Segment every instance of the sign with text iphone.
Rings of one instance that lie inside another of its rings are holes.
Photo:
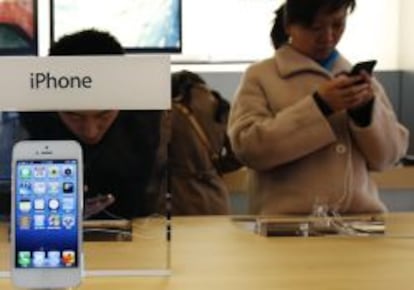
[[[74,141],[23,141],[16,143],[13,149],[12,162],[12,211],[11,234],[11,265],[12,281],[16,286],[24,288],[60,288],[77,286],[81,281],[82,255],[82,208],[83,190],[82,151],[80,145]]]
[[[171,104],[170,90],[170,61],[168,55],[141,55],[119,56],[80,56],[20,57],[4,57],[0,59],[0,86],[4,95],[0,100],[0,109],[4,111],[28,111],[91,110],[160,110],[169,109]]]

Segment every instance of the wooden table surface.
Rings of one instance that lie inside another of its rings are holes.
[[[414,214],[405,213],[401,214],[393,213],[386,217],[387,230],[390,236],[372,237],[319,237],[305,238],[299,237],[277,238],[268,238],[252,233],[228,217],[178,217],[173,219],[172,264],[172,275],[168,277],[86,277],[79,289],[97,289],[102,290],[111,289],[184,290],[188,289],[195,290],[250,290],[283,289],[287,290],[356,289],[412,289],[414,284]],[[99,252],[106,247],[107,258],[114,263],[119,259],[124,259],[125,255],[121,258],[118,251],[129,252],[132,257],[139,256],[149,259],[148,254],[140,250],[141,246],[134,250],[133,243],[115,242],[106,244],[86,243],[86,253],[95,251]],[[9,257],[7,240],[0,239],[0,255],[2,264]],[[2,278],[0,282],[0,290],[13,289],[8,278]],[[3,238],[6,233],[3,225],[1,233]],[[101,261],[95,263],[107,263]]]

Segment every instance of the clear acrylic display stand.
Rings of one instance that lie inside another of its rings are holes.
[[[166,203],[159,207],[163,214],[155,213],[149,216],[137,218],[129,221],[113,215],[104,207],[96,206],[97,210],[111,216],[114,220],[84,220],[83,225],[83,247],[84,277],[115,276],[167,276],[171,274],[170,266],[171,252],[171,218],[170,209],[171,195],[161,188],[162,195]],[[9,238],[9,232],[10,226],[9,217],[3,215],[0,219],[0,278],[10,278],[10,255],[11,250]],[[159,183],[166,184],[166,180],[164,179]],[[163,177],[166,178],[166,172]]]
[[[113,108],[117,110],[166,110],[170,108],[170,61],[168,55],[142,55],[138,56],[85,57],[72,57],[70,61],[65,61],[66,58],[53,58],[21,57],[12,61],[5,58],[0,60],[0,73],[14,68],[13,80],[4,78],[0,81],[2,85],[8,85],[7,96],[0,97],[0,118],[5,111],[13,117],[16,111],[53,111],[65,109],[70,111],[81,110],[108,110]],[[84,277],[131,276],[167,276],[171,274],[170,265],[171,224],[169,211],[160,211],[148,216],[134,219],[129,223],[124,220],[118,220],[112,224],[104,226],[101,224],[88,221],[84,223],[84,235],[85,239],[83,243],[84,265]],[[80,66],[82,74],[87,73],[96,81],[93,88],[83,92],[85,96],[63,90],[56,90],[52,92],[27,90],[28,77],[35,67],[40,71],[43,67],[71,75],[76,73]],[[0,217],[0,279],[10,279],[10,257],[9,226],[8,217]],[[4,147],[12,145],[20,136],[8,136],[12,139],[0,139],[1,151],[10,150]],[[3,165],[10,162],[10,155],[0,155],[9,160],[1,160],[0,172]],[[166,199],[166,206],[168,209],[169,195],[165,193]],[[0,136],[6,133],[0,125]],[[114,75],[123,75],[123,78],[113,78]],[[106,81],[101,81],[107,79],[120,83],[113,83]],[[11,144],[6,141],[14,140]],[[125,97],[120,100],[118,96]],[[88,98],[88,102],[83,101]]]
[[[169,216],[159,215],[154,215],[148,217],[135,219],[132,222],[132,232],[115,229],[89,228],[84,230],[88,240],[83,242],[84,258],[84,277],[95,276],[168,276],[171,272],[170,267],[171,251],[171,225]],[[10,278],[10,243],[8,238],[9,222],[3,220],[0,223],[0,278]],[[93,234],[89,234],[92,230]]]

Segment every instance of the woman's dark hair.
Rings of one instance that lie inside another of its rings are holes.
[[[285,30],[286,26],[290,24],[299,24],[308,27],[312,25],[317,14],[322,10],[328,13],[335,12],[342,8],[346,8],[352,12],[355,8],[356,4],[356,0],[286,0],[286,3],[280,6],[275,12],[275,17],[273,26],[270,34],[273,46],[277,49],[287,42],[289,38]]]
[[[226,100],[224,98],[217,90],[212,90],[211,92],[213,96],[214,96],[218,103],[217,109],[215,113],[215,118],[214,116],[215,121],[219,123],[223,123],[227,122],[227,118],[230,110],[230,103]]]
[[[48,54],[52,56],[67,55],[113,55],[124,54],[124,50],[118,40],[113,36],[107,32],[91,29],[83,30],[69,35],[65,35],[56,42],[52,44]]]
[[[199,84],[206,85],[205,80],[201,78],[198,74],[185,70],[181,70],[183,71],[176,72],[172,74],[171,83],[171,96],[174,101],[180,98],[180,101],[188,105],[190,101],[191,97],[191,88],[194,86]]]
[[[197,74],[193,72],[185,70],[181,70],[183,71],[176,72],[172,74],[171,89],[171,96],[173,100],[178,101],[188,106],[191,101],[191,89],[196,85],[207,85],[204,79],[203,79]],[[217,109],[214,118],[216,122],[223,123],[226,119],[230,108],[230,104],[222,96],[217,90],[209,90],[213,97],[214,96],[218,103]]]

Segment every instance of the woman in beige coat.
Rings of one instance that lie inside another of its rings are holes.
[[[395,165],[407,151],[408,131],[398,122],[382,86],[365,71],[355,77],[345,73],[350,71],[351,65],[335,48],[345,28],[347,15],[355,8],[355,0],[288,0],[277,12],[275,23],[271,35],[276,51],[273,57],[249,66],[242,79],[230,115],[228,130],[234,151],[243,162],[253,170],[255,190],[251,202],[252,213],[265,214],[288,213],[311,213],[316,204],[324,204],[329,210],[345,213],[383,212],[387,209],[378,197],[377,188],[368,172],[383,170]]]

